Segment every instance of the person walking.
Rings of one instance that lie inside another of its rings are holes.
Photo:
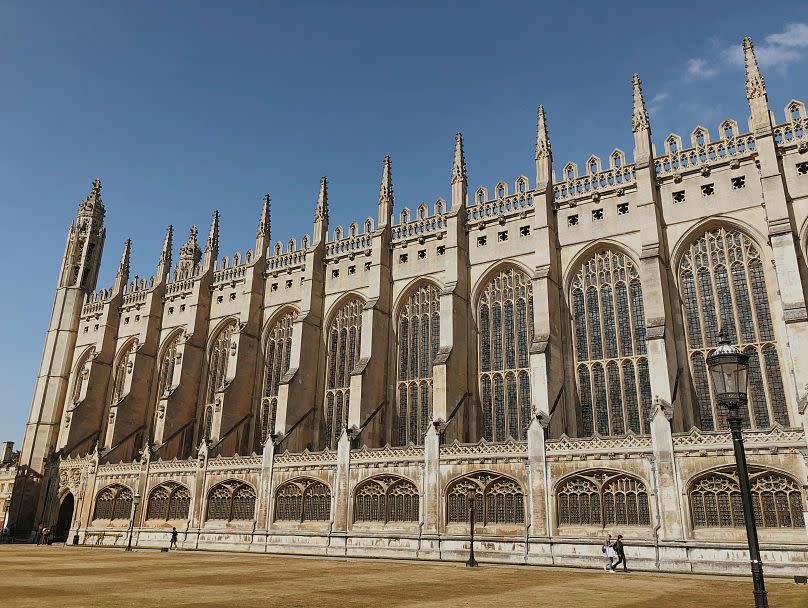
[[[617,565],[623,564],[623,571],[627,573],[627,567],[625,555],[625,549],[623,541],[623,536],[619,534],[616,541],[613,546],[618,559],[614,564],[613,569],[617,569]]]
[[[612,538],[610,533],[607,539],[604,543],[602,547],[602,551],[604,554],[606,559],[605,568],[604,566],[605,571],[611,573],[614,571],[613,566],[614,558],[616,554],[612,545]]]
[[[177,549],[177,544],[178,534],[176,528],[177,527],[172,527],[171,538],[170,543],[169,550],[172,548]]]

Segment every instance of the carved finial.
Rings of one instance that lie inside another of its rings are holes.
[[[158,264],[166,267],[170,267],[171,263],[173,244],[173,225],[169,225],[167,228]]]
[[[746,87],[748,100],[750,100],[766,96],[766,91],[764,78],[760,75],[758,64],[751,39],[748,36],[743,39],[743,47],[746,76]]]
[[[271,229],[271,214],[270,216],[271,200],[270,196],[267,192],[263,198],[262,208],[258,227],[257,238],[264,237],[267,241],[270,239]]]
[[[383,163],[383,171],[380,188],[379,199],[379,204],[389,203],[392,208],[393,201],[393,189],[392,174],[391,159],[389,155],[385,155]]]
[[[315,222],[320,220],[327,224],[329,217],[328,201],[327,180],[327,176],[322,176],[321,181],[320,188],[317,201],[317,205],[315,215]]]
[[[128,281],[130,266],[131,244],[131,239],[127,239],[124,244],[123,252],[122,254],[117,273],[117,277],[122,277],[124,283]]]
[[[207,252],[213,250],[218,251],[219,241],[219,213],[216,209],[213,214],[205,250]]]
[[[642,130],[650,130],[649,116],[646,108],[642,90],[642,84],[639,75],[635,73],[632,78],[633,96],[633,104],[632,129],[635,133]]]
[[[537,132],[535,156],[535,160],[547,158],[552,156],[550,139],[546,123],[545,111],[543,105],[539,105],[537,112]]]
[[[188,270],[194,268],[201,258],[201,251],[197,242],[198,230],[196,225],[192,225],[189,232],[189,236],[187,240],[180,249],[179,254],[180,264],[182,268]]]
[[[90,192],[84,200],[79,206],[79,215],[92,217],[103,220],[105,212],[103,201],[101,195],[102,184],[100,179],[96,178],[92,183]]]
[[[467,172],[463,144],[463,134],[458,132],[455,137],[454,157],[451,178],[451,183],[454,184],[467,179]]]

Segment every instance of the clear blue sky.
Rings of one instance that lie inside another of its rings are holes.
[[[133,274],[153,274],[166,224],[174,223],[180,243],[192,222],[205,233],[213,208],[221,211],[221,252],[228,253],[253,247],[261,195],[270,191],[273,202],[273,237],[283,239],[309,232],[320,175],[329,176],[332,226],[374,215],[383,155],[392,155],[397,209],[448,196],[453,134],[464,132],[471,188],[534,173],[535,106],[546,105],[557,172],[568,159],[582,163],[592,153],[605,157],[616,146],[632,154],[630,74],[642,75],[657,146],[671,130],[685,136],[700,122],[714,132],[719,121],[729,115],[745,127],[748,113],[737,47],[745,34],[752,36],[760,52],[771,105],[779,118],[789,98],[808,98],[808,26],[800,22],[803,2],[702,2],[697,5],[677,3],[558,3],[555,9],[538,2],[79,2],[0,2],[0,202],[2,213],[0,252],[4,270],[0,314],[3,325],[0,407],[0,438],[20,441],[28,412],[68,225],[94,177],[101,176],[107,212],[107,241],[99,286],[110,285],[124,239],[133,238]]]

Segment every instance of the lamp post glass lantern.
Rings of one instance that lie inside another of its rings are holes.
[[[748,373],[748,356],[730,343],[723,329],[719,335],[720,345],[706,360],[710,373],[718,404],[727,411],[727,420],[732,436],[750,557],[756,608],[767,608],[768,604],[758,540],[742,433],[743,418],[739,412],[747,407]]]
[[[475,516],[475,508],[476,490],[470,487],[467,494],[469,510],[470,532],[470,550],[469,557],[466,563],[466,567],[477,567],[478,564],[474,556],[474,538]]]
[[[132,543],[133,531],[135,516],[140,499],[140,495],[136,492],[133,497],[128,537],[128,542],[125,551],[132,551]]]

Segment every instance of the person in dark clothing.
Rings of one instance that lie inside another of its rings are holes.
[[[622,563],[624,572],[627,572],[626,558],[625,555],[623,539],[622,535],[618,535],[617,539],[613,546],[618,558],[617,562],[614,563],[613,567],[616,571],[618,565]]]
[[[175,527],[172,527],[171,537],[169,549],[174,548],[176,551],[177,547],[177,543],[178,535],[177,531]]]

